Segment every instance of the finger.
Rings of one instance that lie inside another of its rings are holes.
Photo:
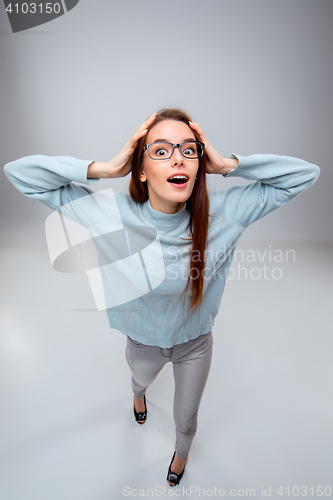
[[[155,111],[145,122],[141,125],[140,126],[132,137],[131,140],[132,144],[136,143],[138,140],[146,134],[150,125],[155,121],[157,114]]]
[[[207,139],[203,131],[199,125],[198,123],[190,121],[189,124],[191,128],[197,132],[203,142],[207,142]]]
[[[147,134],[148,130],[148,128],[145,129],[140,132],[138,132],[138,138],[140,138]]]
[[[143,123],[138,129],[138,131],[141,130],[149,128],[150,125],[155,121],[157,114],[155,111],[148,119],[143,122]]]
[[[155,121],[156,117],[157,117],[157,113],[155,111],[144,123],[144,124],[148,124],[146,125],[148,126]]]
[[[139,139],[146,135],[148,131],[147,127],[146,129],[140,130],[138,129],[135,133],[131,138],[129,145],[131,148],[135,147],[135,146]]]

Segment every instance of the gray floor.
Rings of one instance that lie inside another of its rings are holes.
[[[222,495],[225,489],[225,496],[251,496],[244,490],[254,488],[256,497],[262,496],[262,488],[271,488],[271,498],[282,499],[277,490],[281,487],[285,498],[297,496],[316,497],[318,487],[323,487],[324,499],[333,487],[331,469],[333,461],[332,334],[332,246],[293,246],[295,257],[286,262],[287,245],[263,245],[254,262],[246,262],[248,248],[240,244],[238,248],[244,252],[234,261],[214,330],[214,351],[212,368],[200,410],[198,430],[179,490],[172,493],[166,482],[166,473],[174,448],[175,433],[172,417],[173,382],[171,364],[167,365],[147,392],[148,420],[142,427],[134,422],[129,370],[124,355],[125,335],[109,329],[105,312],[94,312],[91,292],[84,276],[60,274],[52,270],[46,251],[5,247],[1,250],[2,274],[1,354],[1,439],[0,500],[104,500],[137,495],[143,497],[173,496],[197,498]],[[276,262],[267,252],[282,248],[284,262]]]

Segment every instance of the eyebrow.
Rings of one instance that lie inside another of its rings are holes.
[[[154,143],[159,142],[167,142],[172,144],[172,142],[166,139],[156,139],[152,142]],[[181,142],[196,142],[196,139],[192,138],[187,138],[189,139],[185,139]]]

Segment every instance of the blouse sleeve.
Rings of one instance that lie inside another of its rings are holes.
[[[248,185],[233,186],[215,195],[215,201],[225,213],[245,227],[269,213],[289,202],[315,182],[319,175],[320,171],[319,167],[298,158],[266,154],[255,154],[247,157],[232,155],[232,157],[238,159],[239,164],[224,177],[239,177],[255,181]]]
[[[4,168],[5,174],[11,182],[21,193],[30,198],[36,199],[51,208],[55,210],[77,199],[87,195],[93,193],[88,187],[74,184],[72,181],[87,185],[91,184],[99,180],[97,179],[87,179],[87,168],[94,160],[81,160],[68,156],[63,156],[51,157],[40,155],[35,155],[22,158],[7,164]]]

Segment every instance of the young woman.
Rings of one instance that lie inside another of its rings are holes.
[[[168,470],[167,479],[171,486],[178,484],[183,474],[188,454],[196,431],[198,409],[210,368],[212,349],[212,328],[220,303],[228,271],[236,245],[243,231],[248,225],[291,200],[315,182],[320,172],[319,167],[296,158],[271,155],[235,156],[225,158],[214,149],[198,124],[192,121],[186,113],[178,109],[165,109],[148,117],[114,160],[105,163],[75,159],[71,157],[56,157],[36,156],[26,157],[6,165],[5,172],[13,184],[25,195],[37,199],[55,210],[63,210],[71,206],[70,215],[88,227],[91,234],[104,234],[120,226],[112,226],[117,219],[127,231],[128,258],[137,257],[128,234],[135,228],[149,228],[155,232],[163,260],[142,250],[137,266],[143,273],[140,279],[133,274],[133,289],[145,280],[146,292],[134,294],[131,299],[106,306],[110,325],[127,335],[126,357],[132,373],[135,418],[139,424],[144,424],[147,414],[145,392],[165,364],[172,361],[175,381],[174,416],[176,428],[175,450]],[[115,178],[125,176],[132,172],[128,195],[119,192],[115,193],[117,218],[114,204],[93,198],[93,191],[81,184],[89,184],[101,178]],[[206,173],[229,177],[238,176],[255,182],[206,193]],[[108,285],[114,289],[114,277],[106,264],[103,268],[105,293]],[[110,246],[99,250],[104,255],[112,251]],[[163,269],[163,279],[153,279]],[[81,208],[72,208],[79,199]]]

